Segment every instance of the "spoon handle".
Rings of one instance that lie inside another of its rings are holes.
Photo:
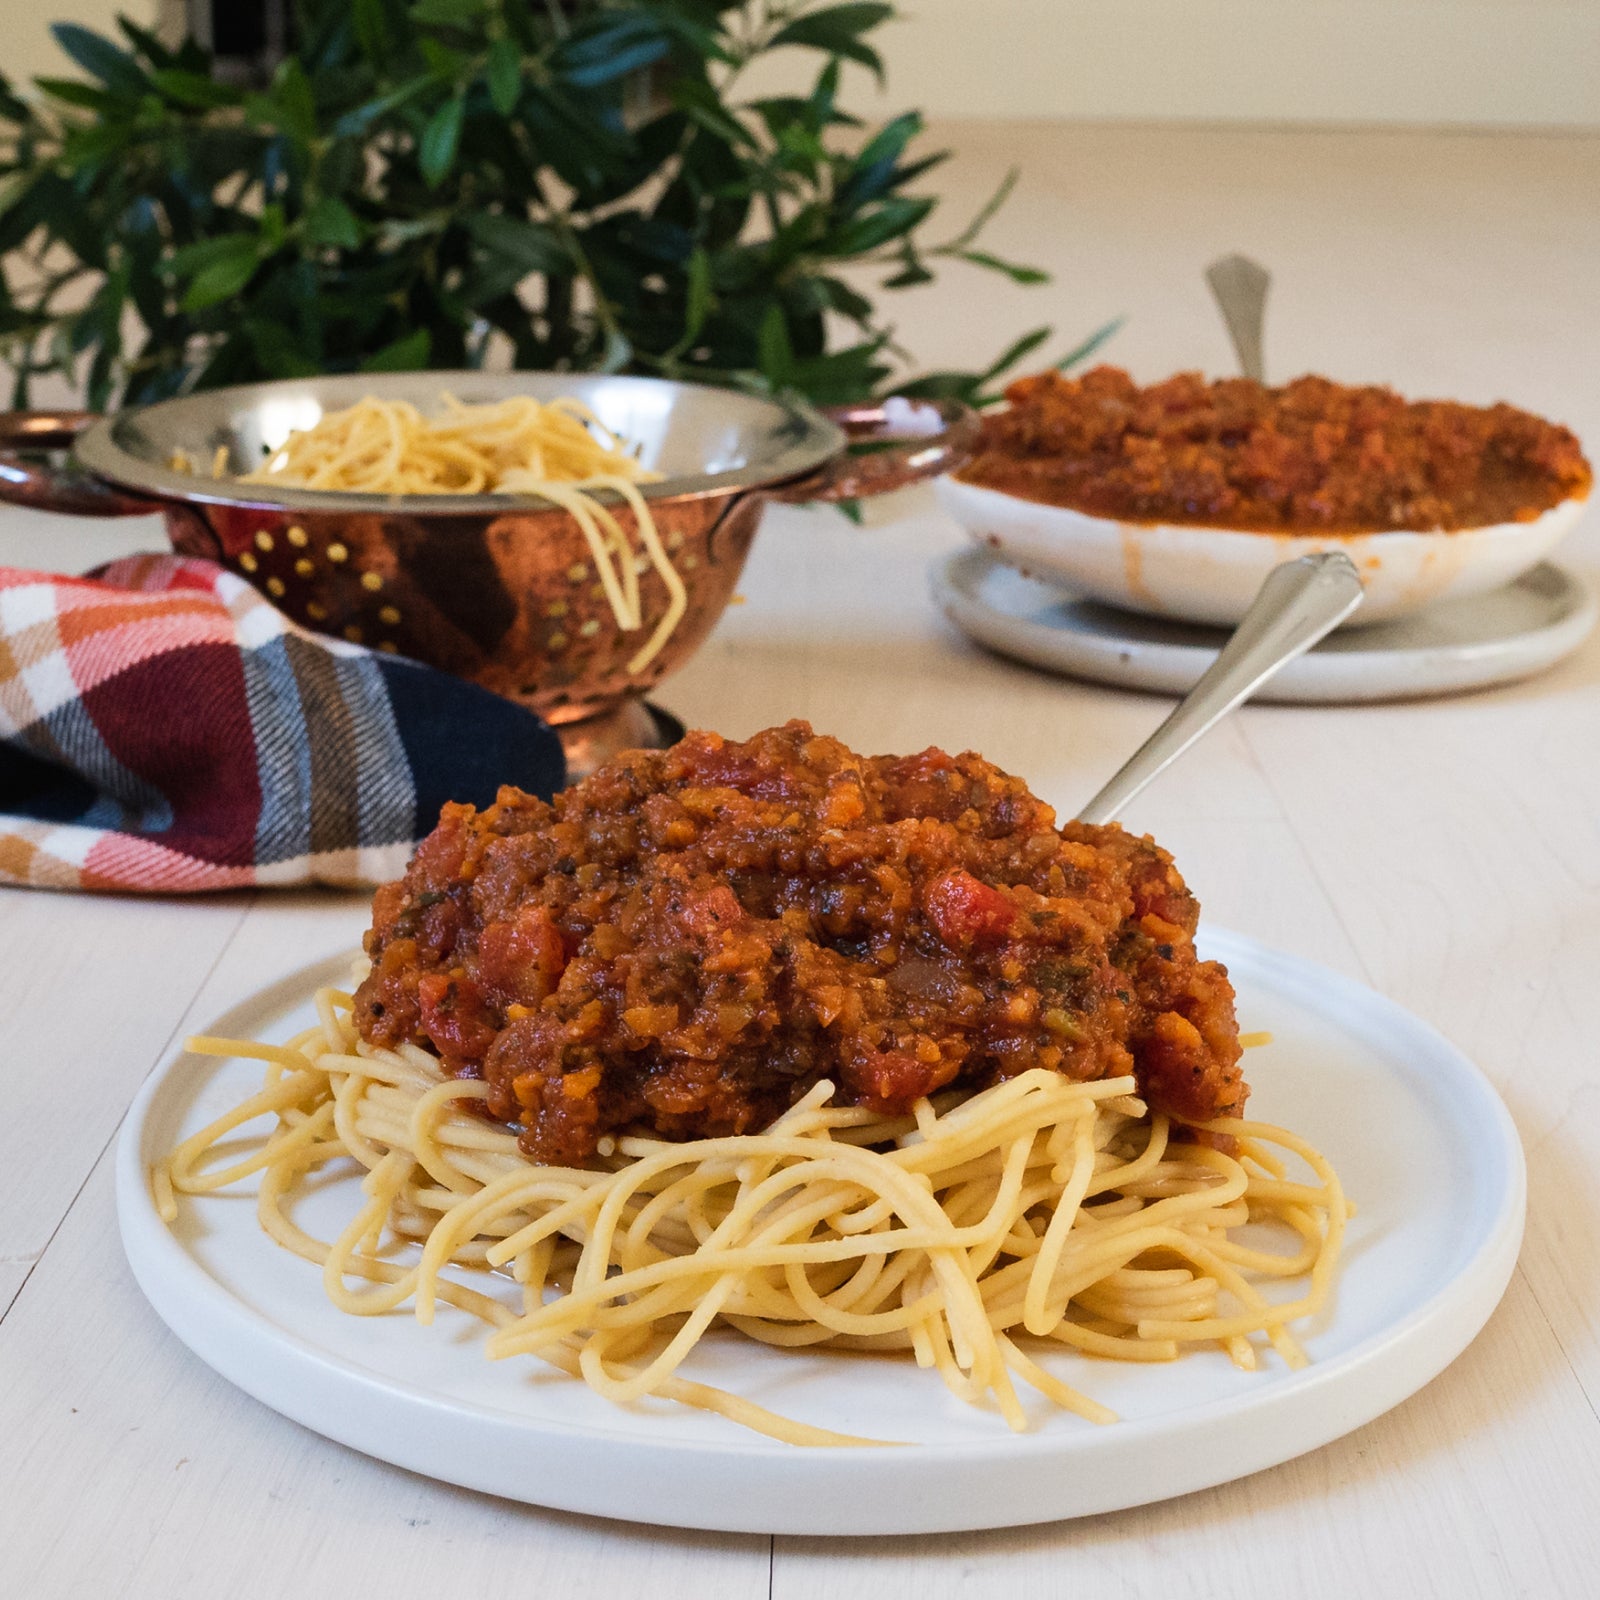
[[[1216,260],[1206,271],[1206,278],[1224,318],[1244,376],[1264,383],[1263,328],[1266,298],[1270,280],[1268,271],[1250,258],[1236,254]]]
[[[1083,809],[1077,820],[1094,824],[1110,822],[1136,794],[1221,719],[1288,663],[1322,639],[1360,603],[1363,588],[1353,563],[1341,552],[1324,552],[1292,560],[1272,569],[1243,619],[1211,665],[1170,715]]]

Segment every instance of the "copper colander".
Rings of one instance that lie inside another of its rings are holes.
[[[525,703],[558,725],[615,715],[679,667],[710,632],[731,594],[768,501],[841,500],[881,493],[958,467],[970,451],[977,420],[959,404],[898,403],[898,418],[873,405],[820,413],[802,405],[721,389],[634,377],[528,373],[430,372],[294,380],[210,391],[102,417],[84,413],[18,412],[0,415],[0,498],[59,512],[94,515],[163,514],[175,549],[221,562],[264,591],[281,610],[312,629],[421,660]],[[222,446],[234,471],[247,472],[290,433],[369,394],[434,410],[445,391],[468,403],[519,395],[578,397],[665,478],[642,489],[670,555],[688,590],[688,611],[663,649],[636,674],[627,666],[667,605],[666,589],[653,569],[639,573],[645,627],[625,635],[618,629],[580,531],[567,513],[545,501],[501,496],[379,496],[282,489],[184,474],[169,465],[178,451],[207,467]],[[850,454],[850,440],[879,439],[869,454]],[[64,466],[39,455],[71,450]]]

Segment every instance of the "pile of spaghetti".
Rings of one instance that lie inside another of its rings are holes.
[[[410,1303],[425,1324],[441,1299],[490,1323],[489,1356],[536,1355],[622,1404],[652,1394],[719,1413],[778,1440],[803,1445],[877,1444],[777,1416],[742,1398],[677,1375],[694,1345],[717,1324],[773,1346],[909,1352],[966,1401],[994,1404],[1014,1429],[1027,1424],[1014,1379],[1097,1423],[1114,1415],[1052,1374],[1037,1358],[1049,1346],[1138,1362],[1174,1360],[1187,1346],[1220,1346],[1245,1369],[1269,1346],[1293,1367],[1306,1359],[1289,1326],[1316,1313],[1330,1292],[1348,1209],[1328,1162],[1293,1133],[1232,1118],[1208,1126],[1232,1152],[1184,1137],[1135,1097],[1132,1077],[1080,1083],[1038,1068],[971,1096],[921,1101],[902,1119],[828,1104],[832,1086],[823,1081],[762,1133],[678,1143],[627,1135],[604,1139],[594,1169],[534,1166],[518,1149],[514,1133],[482,1116],[483,1082],[443,1077],[437,1058],[412,1045],[377,1049],[357,1037],[347,994],[327,988],[317,994],[318,1024],[281,1046],[205,1037],[189,1041],[198,1054],[265,1060],[263,1089],[177,1147],[151,1174],[157,1208],[172,1222],[180,1194],[203,1195],[258,1173],[258,1218],[275,1242],[321,1266],[327,1294],[343,1311],[373,1316]],[[287,1209],[320,1170],[351,1161],[364,1169],[363,1201],[331,1243],[304,1232]],[[520,1310],[472,1278],[458,1269],[499,1269],[520,1287]],[[1253,1222],[1276,1223],[1289,1247],[1273,1250],[1239,1230]],[[241,1158],[230,1136],[263,1117],[272,1128]],[[1272,1146],[1299,1160],[1312,1179],[1293,1178]],[[1263,1289],[1303,1279],[1292,1299]]]
[[[664,549],[653,515],[636,485],[660,480],[582,402],[564,396],[544,403],[524,394],[487,404],[466,404],[444,393],[441,414],[427,417],[411,403],[366,397],[347,409],[327,413],[312,428],[295,431],[257,468],[239,481],[281,487],[385,495],[523,495],[540,497],[567,510],[582,532],[619,629],[626,634],[644,627],[638,572],[654,568],[665,588],[668,602],[648,641],[628,663],[629,672],[641,672],[665,644],[686,609],[686,588]],[[626,526],[596,492],[611,492],[628,507],[639,549]]]
[[[525,394],[486,404],[466,404],[444,393],[440,415],[426,417],[411,403],[366,397],[345,410],[328,412],[310,429],[294,431],[244,482],[377,494],[542,494],[547,483],[593,485],[615,479],[631,484],[656,479],[580,401],[563,397],[543,403]]]

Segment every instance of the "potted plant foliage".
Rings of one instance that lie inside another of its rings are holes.
[[[871,35],[894,13],[887,3],[806,4],[803,0],[298,0],[293,50],[264,88],[221,83],[196,43],[173,48],[123,17],[117,40],[68,24],[54,34],[85,76],[41,79],[27,96],[0,78],[0,344],[21,406],[38,374],[65,374],[94,406],[151,401],[193,388],[333,371],[458,367],[505,360],[519,367],[619,371],[797,391],[819,402],[853,400],[881,389],[907,361],[870,289],[922,284],[949,261],[1035,283],[1045,275],[987,254],[977,240],[1012,179],[964,226],[941,238],[925,182],[945,153],[925,152],[916,111],[865,127],[839,103],[843,64],[883,72]],[[803,95],[744,98],[745,69],[774,52],[811,55],[817,70]],[[897,388],[973,396],[1051,336],[1043,327],[1020,338],[986,372],[932,374]]]

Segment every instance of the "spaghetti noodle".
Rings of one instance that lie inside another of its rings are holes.
[[[181,1195],[203,1195],[259,1173],[258,1218],[275,1242],[321,1266],[328,1297],[344,1311],[373,1316],[410,1303],[425,1324],[441,1299],[490,1323],[489,1356],[536,1355],[622,1404],[651,1394],[715,1412],[782,1441],[809,1446],[878,1444],[777,1416],[744,1399],[678,1375],[699,1339],[718,1323],[774,1347],[908,1351],[966,1401],[994,1404],[1015,1430],[1027,1426],[1014,1379],[1090,1421],[1111,1422],[1114,1414],[1051,1374],[1035,1357],[1051,1344],[1118,1360],[1165,1361],[1196,1345],[1221,1345],[1238,1365],[1252,1369],[1267,1346],[1293,1367],[1306,1359],[1290,1328],[1327,1302],[1348,1212],[1337,1176],[1322,1156],[1291,1132],[1230,1117],[1208,1125],[1233,1151],[1173,1139],[1173,1124],[1135,1098],[1131,1076],[1081,1083],[1038,1068],[978,1093],[920,1100],[906,1118],[828,1104],[833,1085],[822,1081],[762,1133],[685,1142],[608,1135],[593,1168],[535,1166],[519,1151],[515,1133],[478,1115],[484,1083],[445,1077],[436,1058],[411,1044],[378,1049],[357,1036],[346,993],[319,991],[317,1024],[283,1046],[204,1038],[189,1041],[196,1053],[266,1061],[263,1089],[184,1142],[151,1172],[156,1204],[170,1223]],[[286,1209],[314,1173],[339,1160],[364,1168],[364,1200],[337,1238],[327,1243],[302,1230]],[[520,1286],[521,1308],[465,1282],[463,1269],[501,1268]],[[262,1116],[275,1124],[247,1156],[215,1165],[219,1145]],[[1284,1252],[1236,1236],[1246,1222],[1275,1222],[1295,1243]],[[1270,1145],[1301,1161],[1312,1180],[1291,1178]],[[1292,1299],[1274,1299],[1264,1288],[1303,1279]]]

